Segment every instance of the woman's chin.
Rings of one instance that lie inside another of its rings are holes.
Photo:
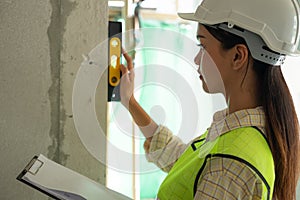
[[[206,83],[202,80],[202,87],[204,91],[205,92],[209,94],[211,93],[208,88]]]
[[[224,94],[224,91],[221,91],[217,89],[212,87],[210,88],[207,86],[206,81],[205,83],[202,79],[202,88],[204,91],[205,92],[209,94],[218,94],[219,93]]]

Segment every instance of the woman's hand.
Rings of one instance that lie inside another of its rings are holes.
[[[132,100],[134,100],[134,74],[132,58],[122,49],[122,53],[125,58],[127,63],[127,67],[125,67],[122,63],[120,67],[121,68],[122,74],[120,85],[120,90],[121,102],[128,110],[129,108],[129,102]]]

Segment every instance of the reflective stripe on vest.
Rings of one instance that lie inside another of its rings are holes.
[[[243,127],[231,131],[220,136],[215,141],[205,142],[205,139],[207,132],[197,140],[196,140],[190,145],[176,162],[161,185],[158,194],[158,198],[161,200],[173,199],[171,200],[186,200],[193,199],[197,189],[198,182],[201,177],[201,174],[207,163],[212,158],[219,157],[236,160],[245,164],[260,178],[263,184],[262,199],[267,200],[272,199],[275,177],[275,171],[272,154],[268,144],[263,134],[258,129],[251,127]]]

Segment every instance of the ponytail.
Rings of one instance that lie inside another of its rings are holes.
[[[274,199],[283,200],[296,200],[296,192],[297,182],[299,175],[299,125],[296,113],[291,95],[283,76],[280,66],[270,66],[259,61],[254,61],[254,68],[262,81],[262,102],[266,118],[266,134],[270,145],[271,153],[272,151],[275,167],[275,181],[273,197]]]

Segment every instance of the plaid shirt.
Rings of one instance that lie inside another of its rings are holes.
[[[200,178],[197,187],[197,191],[194,200],[226,199],[261,199],[262,193],[262,183],[259,177],[245,164],[236,160],[225,158],[212,158],[206,165]],[[154,163],[164,171],[168,172],[176,161],[190,144],[200,137],[196,138],[188,144],[184,144],[178,137],[173,135],[170,130],[163,126],[159,126],[158,130],[155,132],[150,144],[149,151],[146,155],[147,160]],[[208,131],[206,140],[212,140],[221,135],[232,130],[243,127],[255,126],[263,132],[265,132],[264,123],[265,119],[262,107],[256,107],[258,108],[241,110],[230,114],[226,114],[226,110],[220,111],[214,114],[213,121]]]

